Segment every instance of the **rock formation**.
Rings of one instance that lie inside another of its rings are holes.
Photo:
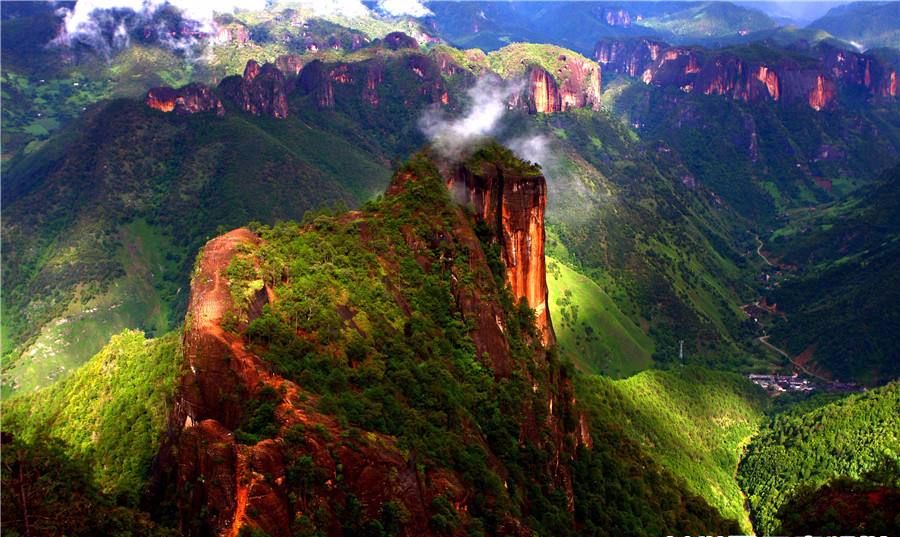
[[[896,98],[896,71],[891,67],[884,65],[873,56],[846,51],[822,44],[808,51],[805,58],[799,52],[793,56],[778,55],[771,61],[749,60],[727,51],[722,52],[689,47],[673,47],[654,41],[644,39],[631,41],[602,41],[597,44],[594,56],[608,71],[641,78],[647,84],[677,87],[686,92],[697,92],[709,95],[720,95],[747,102],[771,100],[792,104],[804,103],[818,111],[835,106],[840,86],[862,92],[871,98]]]
[[[235,256],[246,256],[261,239],[243,227],[212,240],[203,248],[192,282],[183,343],[185,364],[169,426],[171,430],[157,461],[156,490],[168,491],[178,508],[181,533],[186,536],[239,536],[243,529],[258,529],[273,537],[291,537],[300,517],[316,517],[318,530],[330,536],[341,536],[343,507],[352,496],[363,520],[382,520],[387,501],[402,511],[402,535],[438,536],[445,533],[433,523],[437,498],[444,498],[464,524],[473,498],[462,477],[453,470],[433,464],[417,465],[416,454],[398,448],[396,438],[374,431],[353,431],[320,408],[318,396],[280,375],[249,345],[243,328],[269,304],[278,305],[278,288],[268,281],[249,300],[248,317],[239,327],[223,328],[234,307],[227,270]],[[539,474],[566,496],[570,510],[574,508],[570,461],[577,445],[592,443],[585,419],[575,408],[572,383],[563,370],[552,365],[545,350],[537,345],[531,359],[514,358],[504,334],[510,320],[497,298],[496,284],[469,213],[456,206],[442,217],[446,231],[423,233],[411,225],[402,227],[402,239],[424,271],[447,270],[459,316],[468,321],[479,358],[488,359],[497,379],[507,378],[514,372],[524,378],[521,414],[509,418],[520,428],[519,437],[549,454]],[[553,342],[552,326],[546,310],[547,292],[543,261],[545,181],[531,166],[484,162],[476,171],[462,164],[448,179],[449,186],[468,198],[498,237],[510,285],[516,295],[537,309],[544,344]],[[255,443],[240,439],[238,433],[248,411],[248,402],[263,398],[272,403],[278,433]],[[474,281],[464,284],[456,276],[455,260],[432,255],[450,245],[467,254],[463,262]],[[509,512],[498,524],[497,535],[530,535],[524,518]],[[402,196],[407,185],[423,179],[408,171],[397,174],[386,196]],[[380,216],[349,213],[343,217],[365,236],[372,229],[366,219]],[[507,475],[501,460],[490,454],[488,464],[499,475]],[[474,435],[472,442],[485,443],[483,437]],[[395,284],[384,283],[391,293]]]
[[[298,81],[299,91],[303,94],[311,95],[319,108],[334,108],[338,102],[363,102],[372,107],[378,107],[382,100],[381,96],[385,91],[395,96],[402,95],[405,103],[410,106],[417,101],[423,104],[450,104],[449,90],[436,60],[416,52],[395,57],[377,58],[360,62],[344,63],[325,63],[316,59],[302,68]]]
[[[246,65],[243,76],[231,76],[226,78],[220,83],[219,88],[226,97],[245,111],[257,115],[267,115],[277,118],[286,118],[288,113],[287,95],[291,88],[287,82],[283,73],[273,64],[266,64],[262,66],[254,60],[250,60]]]
[[[484,221],[500,242],[502,260],[506,268],[507,280],[516,299],[524,299],[535,312],[537,325],[541,333],[542,343],[546,346],[555,343],[555,338],[548,308],[548,288],[546,283],[544,214],[546,206],[547,187],[544,176],[485,161],[479,170],[463,164],[447,175],[448,187],[459,202],[472,207],[476,215]]]
[[[167,87],[160,87],[149,89],[144,102],[150,107],[163,112],[173,112],[177,114],[186,115],[205,112],[213,112],[220,116],[224,114],[224,108],[219,98],[214,95],[208,87],[197,83],[193,83],[178,89]]]
[[[560,66],[554,75],[538,65],[532,65],[527,68],[525,76],[526,84],[523,99],[519,95],[513,98],[513,107],[523,102],[529,113],[549,114],[579,108],[600,109],[600,67],[597,63],[575,59],[570,59],[560,56]]]
[[[387,47],[392,50],[405,49],[418,49],[419,45],[416,39],[402,32],[391,32],[384,37],[384,42]]]

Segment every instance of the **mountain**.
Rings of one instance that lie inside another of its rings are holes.
[[[882,171],[896,165],[898,152],[897,105],[893,90],[894,67],[875,56],[851,53],[822,44],[807,51],[797,51],[761,44],[733,49],[711,50],[669,46],[651,41],[599,43],[597,53],[605,72],[604,102],[636,127],[644,139],[664,141],[674,148],[699,182],[711,188],[736,210],[754,221],[765,222],[786,209],[840,198],[858,186],[872,183]],[[625,74],[615,79],[610,72]]]
[[[900,48],[900,6],[895,2],[853,2],[848,4],[835,7],[831,9],[823,16],[809,23],[809,28],[822,29],[840,38],[854,43],[861,49],[872,49],[881,47]]]
[[[154,446],[154,431],[165,434],[154,462],[110,449],[88,454],[97,476],[122,498],[122,512],[140,518],[143,505],[158,523],[187,535],[254,531],[276,536],[299,532],[439,535],[447,533],[526,534],[537,530],[559,535],[649,532],[674,526],[686,532],[738,530],[626,436],[613,432],[595,445],[590,420],[575,400],[572,372],[541,342],[554,340],[551,318],[540,315],[540,301],[546,299],[544,267],[521,258],[526,243],[537,257],[543,246],[541,226],[547,189],[539,170],[496,145],[487,145],[455,164],[423,152],[399,168],[384,197],[357,211],[308,218],[306,222],[231,231],[208,242],[198,257],[180,350],[171,335],[149,343],[137,334],[122,334],[71,379],[9,401],[17,420],[4,425],[8,441],[30,446],[25,464],[46,464],[40,442],[63,440],[62,453],[74,458],[85,435],[93,435],[112,445]],[[109,437],[122,423],[103,419],[109,409],[104,399],[131,410],[136,421],[149,425]],[[9,497],[4,503],[6,527],[20,529],[27,505]],[[26,482],[4,470],[4,491],[13,485],[30,495],[42,481]],[[32,496],[31,508],[45,513],[57,498]],[[147,390],[167,403],[157,405],[133,396],[134,390]],[[109,464],[136,461],[126,474],[109,473]],[[56,418],[77,409],[85,427]],[[597,480],[618,495],[598,495]],[[143,474],[147,489],[125,478]],[[170,364],[178,364],[183,357],[173,388]],[[72,513],[64,510],[54,520],[64,525]],[[157,416],[164,407],[170,413],[163,426]],[[145,502],[135,503],[135,489],[142,490]],[[42,412],[29,415],[28,409],[40,403]],[[140,534],[136,525],[124,534]]]
[[[710,50],[688,47],[672,47],[664,43],[646,40],[629,41],[602,41],[597,44],[595,56],[608,71],[641,78],[644,83],[667,87],[676,87],[687,93],[697,92],[706,95],[723,95],[746,102],[768,100],[790,104],[804,102],[817,111],[837,106],[839,88],[869,99],[892,99],[898,96],[897,69],[890,63],[885,63],[875,56],[854,53],[822,43],[808,51],[785,49],[762,43],[740,47]]]
[[[721,39],[736,38],[779,26],[761,11],[725,2],[542,2],[439,2],[429,8],[435,13],[423,20],[423,27],[458,48],[478,48],[491,51],[515,42],[550,43],[566,47],[588,55],[599,38],[653,37],[680,43],[714,43]]]
[[[676,38],[696,40],[706,38],[722,37],[735,34],[744,35],[776,26],[775,22],[762,12],[756,9],[750,9],[726,2],[702,2],[692,4],[671,13],[656,17],[646,18],[641,24],[664,34],[671,35]]]

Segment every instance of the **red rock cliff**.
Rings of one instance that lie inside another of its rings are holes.
[[[288,113],[287,95],[291,88],[284,75],[275,65],[267,64],[261,66],[254,60],[249,60],[246,66],[243,76],[234,76],[228,77],[221,82],[219,87],[226,96],[243,110],[256,115],[267,115],[277,118],[286,118]]]
[[[322,412],[317,396],[276,373],[248,344],[243,329],[268,304],[278,304],[277,290],[266,285],[251,298],[246,319],[236,328],[222,328],[234,307],[226,271],[235,256],[245,256],[247,249],[261,240],[247,229],[237,229],[205,244],[192,282],[183,343],[185,363],[170,425],[170,433],[156,465],[162,490],[173,490],[183,536],[238,536],[246,528],[258,529],[273,537],[291,537],[299,519],[317,517],[318,530],[331,537],[342,535],[341,510],[351,496],[358,502],[362,519],[378,520],[387,501],[403,507],[402,535],[431,536],[446,535],[432,524],[436,497],[447,499],[464,524],[473,498],[456,472],[438,466],[417,464],[416,454],[398,448],[396,438],[372,431],[352,432],[330,415]],[[519,371],[526,378],[529,397],[523,398],[521,413],[511,417],[520,429],[520,442],[530,442],[550,455],[540,472],[569,499],[569,508],[574,510],[572,476],[569,464],[577,445],[592,443],[584,417],[576,411],[572,385],[564,370],[552,367],[545,351],[537,347],[530,361],[512,358],[504,332],[506,313],[497,301],[494,280],[468,214],[458,207],[450,218],[449,233],[424,235],[410,226],[403,231],[404,239],[413,252],[425,253],[449,241],[461,245],[475,281],[465,285],[452,285],[458,311],[470,324],[479,357],[488,357],[498,379]],[[509,282],[517,297],[524,298],[537,309],[545,343],[552,343],[553,333],[546,307],[547,294],[543,254],[543,216],[547,188],[541,175],[487,164],[473,173],[463,166],[449,183],[473,199],[501,242]],[[253,444],[237,442],[235,432],[246,417],[248,402],[267,394],[274,399],[278,434]],[[521,518],[511,513],[498,526],[497,535],[530,535]],[[418,180],[410,174],[398,174],[387,195],[402,191],[404,182]],[[362,237],[369,233],[367,221],[357,212],[344,217],[356,220]],[[499,475],[506,475],[502,463],[491,454],[488,464]],[[415,255],[425,270],[436,270],[428,255]],[[574,425],[566,423],[566,416],[575,416]]]
[[[502,259],[506,267],[507,280],[516,298],[525,300],[530,307],[535,310],[537,326],[540,330],[543,344],[547,346],[556,342],[548,307],[548,289],[546,281],[544,215],[546,206],[547,188],[545,178],[538,174],[527,174],[491,163],[483,163],[479,170],[462,164],[446,175],[447,184],[453,195],[458,201],[473,208],[477,216],[484,220],[500,242]]]
[[[570,59],[565,56],[559,56],[560,65],[554,74],[536,65],[531,65],[526,69],[524,96],[513,96],[511,106],[523,106],[532,114],[538,113],[549,114],[579,108],[600,109],[600,66],[593,62],[576,59]]]
[[[148,92],[144,102],[150,107],[163,112],[174,112],[178,114],[192,114],[204,112],[213,112],[219,115],[224,115],[224,108],[221,101],[212,93],[208,87],[194,83],[178,89],[167,87],[152,88]]]
[[[242,336],[222,329],[223,319],[233,307],[227,279],[223,273],[243,244],[255,244],[259,239],[247,229],[238,229],[212,240],[204,247],[192,285],[184,338],[185,366],[175,410],[170,420],[172,431],[169,444],[161,453],[159,466],[172,470],[181,531],[185,536],[238,536],[243,528],[254,527],[273,537],[290,537],[295,519],[322,510],[328,511],[338,501],[344,502],[346,489],[352,491],[360,502],[365,516],[378,518],[380,508],[387,500],[399,501],[410,515],[405,527],[410,535],[433,535],[428,507],[435,496],[442,495],[462,501],[463,492],[454,475],[431,470],[421,477],[413,461],[395,446],[395,439],[372,431],[352,443],[342,440],[342,428],[335,419],[318,411],[316,397],[297,385],[271,372],[266,363],[247,348]],[[252,445],[237,443],[234,433],[249,402],[267,388],[273,388],[278,398],[275,414],[280,432],[276,437]],[[304,494],[298,497],[290,485],[289,469],[299,458],[310,461],[316,474]],[[262,289],[254,301],[256,310],[274,297],[271,289]],[[332,513],[327,535],[340,535],[340,520]],[[284,440],[289,430],[306,430],[301,439]]]
[[[896,76],[893,69],[882,64],[876,57],[843,50],[820,44],[802,55],[792,56],[784,54],[782,50],[773,50],[772,61],[748,60],[727,51],[711,51],[695,47],[681,48],[644,40],[629,41],[602,41],[597,44],[595,54],[600,64],[610,71],[640,78],[646,83],[664,87],[675,86],[686,92],[699,92],[709,95],[720,95],[748,102],[768,100],[789,103],[803,103],[819,111],[834,106],[837,100],[839,87],[846,87],[874,98],[896,97]]]

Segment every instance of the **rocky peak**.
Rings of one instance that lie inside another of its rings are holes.
[[[162,87],[153,88],[148,91],[144,102],[150,107],[163,112],[174,112],[180,115],[186,115],[204,112],[213,112],[220,116],[224,114],[224,108],[220,99],[214,95],[208,87],[195,83],[180,88]]]
[[[288,114],[287,94],[291,88],[283,73],[274,64],[261,65],[254,60],[249,60],[242,76],[233,76],[225,78],[219,86],[225,96],[239,106],[242,110],[258,115],[267,115],[277,118],[285,118]]]
[[[502,261],[506,268],[507,280],[516,300],[525,300],[535,312],[537,326],[541,334],[542,343],[547,346],[556,342],[548,307],[548,289],[546,281],[544,216],[547,198],[546,180],[537,168],[506,163],[500,160],[475,158],[458,165],[446,175],[447,184],[454,198],[461,204],[472,207],[478,218],[482,219],[500,243]]]
[[[243,306],[236,305],[229,272],[236,258],[263,271],[265,241],[247,229],[237,229],[208,242],[202,250],[192,282],[184,335],[185,364],[167,438],[157,461],[157,490],[169,490],[179,511],[180,529],[185,536],[241,534],[244,529],[260,530],[273,537],[294,536],[298,518],[316,512],[316,529],[325,535],[347,534],[341,515],[351,500],[358,501],[361,520],[379,520],[389,505],[405,513],[398,535],[437,536],[447,534],[433,524],[435,514],[448,509],[465,525],[478,494],[503,496],[502,486],[486,492],[457,471],[401,445],[396,436],[349,426],[324,410],[318,395],[265,360],[265,345],[249,341],[248,325],[265,311],[285,314],[277,309],[292,278],[285,267],[273,269]],[[381,211],[348,213],[334,220],[367,247],[373,240],[403,240],[403,248],[366,251],[358,260],[368,264],[376,284],[394,298],[400,315],[413,316],[412,305],[392,267],[399,249],[426,274],[446,272],[456,313],[471,323],[477,358],[489,358],[496,380],[507,378],[514,370],[523,376],[522,397],[509,418],[519,442],[529,442],[550,455],[546,461],[534,461],[535,482],[563,493],[574,510],[571,465],[577,445],[591,442],[585,419],[576,409],[571,379],[539,344],[512,354],[505,330],[512,314],[500,302],[497,285],[469,213],[443,199],[441,179],[432,165],[418,162],[397,172]],[[545,183],[537,168],[514,160],[509,152],[481,152],[447,176],[450,188],[469,198],[500,243],[512,292],[536,308],[545,343],[551,343],[553,334],[547,313],[543,258]],[[274,426],[261,441],[249,441],[239,433],[248,416],[249,402],[264,400],[273,407],[268,418]],[[342,363],[350,359],[350,352],[304,328],[298,334],[298,360],[310,344]],[[502,514],[498,535],[528,535],[528,504]],[[362,334],[370,324],[354,324],[354,316],[376,318],[363,302],[338,306],[338,314],[352,334]],[[485,450],[487,467],[499,477],[509,474],[483,434],[465,437],[474,447]],[[401,222],[397,234],[380,232],[384,219],[401,217],[415,221]],[[417,334],[396,333],[398,343]],[[455,434],[466,435],[471,426],[460,426]]]
[[[416,39],[402,32],[396,31],[398,32],[391,32],[384,37],[384,42],[387,47],[392,50],[407,49],[418,49],[419,45]]]

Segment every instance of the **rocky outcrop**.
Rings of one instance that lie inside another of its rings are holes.
[[[172,433],[169,445],[161,451],[160,467],[169,468],[177,497],[181,533],[187,536],[212,535],[238,536],[243,528],[258,528],[273,537],[290,537],[295,517],[344,502],[348,489],[362,502],[363,516],[378,520],[381,506],[390,500],[400,502],[409,515],[405,525],[410,535],[432,535],[428,507],[437,495],[462,500],[463,490],[452,474],[430,471],[423,483],[414,464],[388,436],[371,432],[352,442],[342,439],[342,427],[331,417],[318,411],[316,398],[297,385],[271,372],[263,360],[248,350],[242,336],[222,329],[225,316],[234,308],[224,271],[243,245],[258,243],[259,238],[246,229],[238,229],[210,241],[202,251],[198,270],[193,279],[184,337],[185,364],[176,409],[170,419]],[[249,444],[238,443],[234,435],[250,401],[262,397],[274,398],[279,432],[275,438]],[[271,288],[261,290],[256,302],[264,303],[276,299]],[[341,521],[332,513],[328,535],[339,534]],[[296,475],[299,460],[304,474]],[[303,486],[298,490],[297,478],[302,479]]]
[[[298,81],[298,87],[301,94],[310,95],[320,108],[334,108],[338,102],[348,103],[361,101],[372,107],[378,107],[385,96],[401,99],[408,107],[415,103],[448,105],[450,101],[449,91],[438,64],[431,57],[416,53],[411,53],[395,57],[377,58],[361,62],[343,63],[325,63],[316,59],[302,68]]]
[[[580,108],[600,109],[600,67],[596,63],[577,59],[569,60],[564,56],[560,56],[560,66],[554,75],[538,65],[531,65],[526,69],[524,94],[513,96],[511,104],[514,107],[523,106],[532,114],[538,113],[549,114]]]
[[[541,113],[545,114],[557,112],[561,111],[561,103],[558,86],[553,76],[545,70],[537,66],[533,66],[527,71],[526,101],[529,113]]]
[[[211,112],[221,116],[225,111],[221,100],[207,87],[201,84],[193,83],[178,89],[166,87],[153,88],[148,91],[144,102],[151,108],[164,112],[174,112],[181,115],[186,115],[207,112]]]
[[[279,56],[275,59],[275,66],[287,77],[294,77],[298,76],[304,64],[304,57],[296,54],[288,54]]]
[[[631,26],[633,20],[631,14],[626,9],[620,8],[605,8],[603,11],[602,17],[606,24],[612,26],[624,27],[626,28]]]
[[[167,438],[155,464],[155,490],[170,491],[166,497],[177,506],[180,533],[186,536],[237,536],[247,529],[259,530],[272,537],[290,537],[298,528],[298,520],[315,517],[316,530],[337,537],[347,530],[341,515],[351,503],[359,510],[358,520],[382,520],[387,506],[402,513],[400,535],[445,536],[445,528],[434,523],[436,509],[452,509],[464,528],[474,499],[459,473],[435,463],[419,464],[416,453],[398,447],[396,437],[349,427],[323,411],[318,396],[279,374],[260,355],[260,346],[249,345],[245,329],[267,304],[278,306],[280,287],[268,279],[249,301],[246,313],[236,320],[228,269],[237,255],[252,263],[261,263],[252,252],[261,239],[243,227],[212,240],[203,247],[192,281],[183,339],[184,365]],[[519,442],[537,446],[548,458],[538,463],[542,482],[565,494],[574,510],[571,465],[577,445],[592,443],[585,419],[575,408],[572,383],[563,369],[553,365],[545,348],[533,342],[530,359],[512,352],[505,332],[511,320],[498,298],[499,292],[470,213],[457,206],[440,216],[441,229],[424,232],[411,225],[401,227],[401,239],[425,272],[447,270],[457,313],[469,326],[479,359],[487,359],[498,381],[515,374],[523,376],[521,409],[509,422],[520,428]],[[543,256],[546,183],[531,166],[481,161],[452,169],[447,184],[470,202],[497,238],[512,292],[537,310],[543,344],[553,343],[553,329],[546,309],[547,293]],[[272,405],[276,429],[264,439],[249,442],[240,432],[254,400]],[[498,522],[497,535],[529,535],[525,517],[511,512]],[[364,239],[378,227],[379,214],[345,214]],[[422,179],[409,170],[396,176],[386,195],[401,197],[408,185]],[[471,437],[489,453],[487,465],[501,477],[508,473],[478,432]],[[434,252],[466,252],[465,258],[455,260]],[[388,274],[383,283],[389,294],[397,289]],[[398,304],[411,316],[408,303],[398,294]],[[319,349],[345,359],[343,350]],[[532,507],[519,505],[524,514]],[[460,262],[469,268],[459,273]]]
[[[409,49],[418,49],[419,45],[416,39],[402,32],[391,32],[385,36],[383,42],[390,50]]]
[[[493,232],[500,244],[502,260],[506,268],[507,280],[515,298],[519,300],[524,299],[535,312],[537,326],[541,333],[542,343],[547,346],[556,342],[548,307],[548,289],[546,281],[544,216],[546,205],[547,188],[545,178],[540,174],[522,171],[485,161],[476,169],[464,163],[445,175],[448,186],[457,201],[472,208],[477,216],[482,219]]]
[[[823,110],[835,106],[840,87],[875,98],[896,97],[896,73],[893,68],[882,64],[875,57],[834,48],[823,44],[802,54],[785,55],[782,51],[773,51],[772,60],[748,60],[731,52],[706,50],[694,47],[673,47],[650,40],[602,41],[596,45],[595,57],[608,71],[641,78],[643,82],[659,86],[680,88],[683,92],[725,96],[746,102],[777,101],[791,104],[804,103],[816,110]]]
[[[259,65],[255,60],[249,60],[242,76],[232,76],[226,78],[220,83],[219,87],[223,94],[243,110],[256,115],[266,115],[276,118],[286,118],[288,113],[287,95],[291,88],[281,70],[272,64]]]

